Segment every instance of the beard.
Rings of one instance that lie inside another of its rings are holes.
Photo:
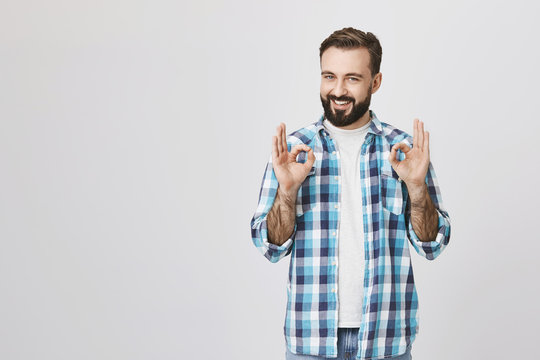
[[[372,86],[370,85],[366,98],[360,103],[356,104],[354,98],[345,96],[337,97],[333,95],[328,95],[326,100],[323,99],[322,95],[320,96],[326,119],[332,124],[337,127],[342,127],[350,125],[362,117],[368,110],[370,105]],[[350,101],[352,104],[352,109],[349,115],[345,115],[346,110],[333,110],[332,107],[331,100],[344,101]]]

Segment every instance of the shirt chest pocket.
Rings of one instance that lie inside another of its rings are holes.
[[[392,176],[393,174],[381,173],[380,179],[381,187],[381,195],[383,208],[396,215],[399,215],[403,213],[404,203],[403,197],[402,182]]]
[[[296,216],[299,217],[311,210],[316,206],[317,198],[317,185],[315,167],[312,167],[309,173],[304,180],[297,194],[296,205]]]

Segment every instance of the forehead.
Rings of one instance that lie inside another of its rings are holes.
[[[355,72],[363,74],[367,76],[370,74],[370,58],[369,51],[364,47],[352,49],[343,49],[331,46],[322,54],[321,61],[321,71],[329,71],[337,75]]]

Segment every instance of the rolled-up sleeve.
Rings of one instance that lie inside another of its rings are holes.
[[[287,255],[291,252],[297,226],[295,221],[293,232],[288,240],[280,246],[270,243],[268,239],[267,216],[273,205],[276,196],[278,185],[279,184],[273,170],[272,161],[271,156],[265,170],[259,195],[258,205],[255,213],[251,220],[251,237],[253,243],[258,249],[270,262],[275,263]]]
[[[432,164],[430,163],[427,175],[426,176],[426,183],[428,188],[428,192],[433,202],[438,214],[438,228],[436,237],[434,240],[426,242],[420,240],[414,230],[410,218],[410,206],[407,206],[406,218],[407,234],[412,245],[418,254],[429,260],[433,260],[438,256],[439,256],[449,243],[451,230],[450,218],[448,212],[444,209],[440,190]]]

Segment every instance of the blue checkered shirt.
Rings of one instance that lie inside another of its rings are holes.
[[[407,188],[387,161],[392,145],[401,141],[412,147],[412,137],[403,131],[378,120],[374,112],[370,110],[371,122],[361,149],[360,170],[364,232],[364,247],[365,259],[362,321],[358,334],[358,359],[379,359],[403,354],[415,338],[418,331],[418,301],[410,255],[409,242],[418,254],[430,260],[434,259],[444,250],[450,239],[450,218],[444,209],[434,170],[431,163],[425,181],[438,213],[438,232],[434,241],[423,242],[417,237],[410,220],[410,208]],[[339,162],[334,141],[324,127],[322,116],[318,121],[287,136],[288,151],[296,144],[306,144],[314,150],[316,160],[311,170],[298,191],[296,203],[296,220],[293,233],[281,247],[268,242],[267,215],[273,204],[278,186],[270,156],[262,181],[257,209],[251,221],[251,234],[253,243],[268,260],[274,263],[291,253],[287,290],[288,297],[284,328],[285,339],[290,352],[297,354],[337,357],[338,305],[338,266],[339,215],[341,187]],[[306,152],[300,152],[298,162],[305,162]],[[405,155],[399,151],[399,161]]]

